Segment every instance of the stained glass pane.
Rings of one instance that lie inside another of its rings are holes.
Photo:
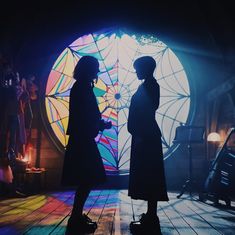
[[[118,33],[110,31],[97,33],[82,36],[73,42],[63,51],[55,62],[49,75],[46,87],[45,102],[47,119],[52,128],[52,135],[60,142],[62,147],[65,148],[68,140],[66,132],[68,121],[69,94],[74,81],[72,76],[75,65],[80,58],[85,55],[91,55],[98,59],[100,66],[99,80],[95,85],[94,90],[102,117],[108,121],[112,121],[112,128],[109,130],[105,130],[96,137],[96,141],[104,163],[107,174],[128,174],[130,153],[131,137],[127,130],[127,121],[130,103],[130,99],[137,89],[140,83],[137,79],[133,65],[134,60],[140,56],[147,55],[151,56],[157,61],[157,67],[155,71],[155,76],[160,86],[160,91],[161,95],[159,108],[156,114],[156,119],[162,132],[162,139],[164,154],[165,158],[169,156],[174,147],[172,141],[175,135],[175,128],[181,124],[187,122],[190,109],[190,89],[186,74],[182,65],[171,49],[165,44],[155,37],[140,35],[130,35],[119,30]]]

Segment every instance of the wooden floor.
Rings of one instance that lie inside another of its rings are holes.
[[[26,198],[18,199],[9,199],[0,201],[0,234],[8,235],[21,234],[27,234],[44,235],[51,234],[55,235],[64,234],[66,224],[71,210],[71,206],[73,202],[73,191],[67,191],[63,192],[56,192],[30,196]],[[210,202],[204,203],[197,200],[197,197],[189,197],[185,194],[179,199],[176,198],[177,193],[169,193],[170,202],[160,202],[158,212],[160,220],[162,235],[178,234],[189,235],[193,234],[206,235],[228,234],[235,235],[235,204],[232,203],[232,209],[226,209],[225,207],[215,208]],[[97,235],[116,234],[114,235],[124,234],[126,235],[130,234],[129,229],[129,224],[133,219],[138,220],[138,216],[146,211],[146,202],[139,200],[131,200],[127,195],[127,190],[96,190],[91,192],[90,196],[86,203],[86,213],[94,220],[98,222],[98,228],[94,234]]]

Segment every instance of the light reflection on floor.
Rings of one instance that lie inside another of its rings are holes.
[[[74,191],[68,191],[64,192],[58,192],[41,195],[36,195],[25,198],[15,199],[9,199],[0,201],[0,234],[8,234],[12,235],[17,234],[48,234],[55,230],[59,231],[54,234],[63,234],[68,216],[70,213],[72,207],[74,195]],[[119,191],[115,190],[93,190],[90,194],[88,199],[85,204],[85,211],[94,217],[94,212],[99,210],[102,211],[105,204],[105,208],[116,210],[118,202],[118,195]]]

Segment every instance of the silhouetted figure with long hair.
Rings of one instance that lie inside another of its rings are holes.
[[[67,225],[66,234],[90,233],[95,231],[97,224],[90,219],[86,214],[83,214],[83,209],[85,202],[89,195],[91,189],[101,183],[105,182],[106,176],[101,156],[96,144],[95,139],[99,131],[103,131],[105,129],[111,128],[111,122],[105,122],[101,119],[101,115],[97,103],[96,98],[93,92],[94,80],[98,79],[99,65],[98,61],[96,58],[89,56],[83,56],[78,62],[74,70],[74,78],[76,81],[73,86],[70,93],[69,114],[69,120],[67,132],[69,139],[66,149],[64,163],[62,179],[62,184],[67,186],[70,185],[77,185],[72,212]]]
[[[134,63],[134,66],[138,79],[144,81],[132,97],[129,111],[128,124],[128,131],[132,134],[132,139],[130,164],[129,187],[128,194],[133,199],[139,199],[147,201],[147,213],[142,214],[141,219],[138,221],[131,222],[130,229],[132,233],[155,234],[161,234],[159,219],[157,215],[157,205],[158,201],[168,201],[165,179],[165,175],[163,162],[163,158],[161,136],[161,132],[155,119],[156,111],[159,105],[160,93],[159,85],[153,75],[156,65],[155,60],[149,56],[139,57]]]

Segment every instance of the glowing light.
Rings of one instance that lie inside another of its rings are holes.
[[[207,138],[207,141],[210,142],[220,142],[221,140],[220,135],[218,133],[214,132],[213,132],[209,134]]]
[[[66,146],[68,139],[66,133],[68,122],[69,94],[74,81],[72,77],[73,70],[78,60],[85,55],[91,55],[97,58],[100,64],[99,82],[95,85],[94,92],[97,98],[98,105],[104,119],[112,121],[112,128],[99,133],[99,135],[95,138],[104,163],[107,174],[128,174],[130,153],[131,137],[127,130],[126,126],[130,103],[130,99],[137,89],[140,83],[136,76],[133,66],[134,60],[141,56],[146,55],[152,56],[157,61],[157,67],[155,71],[155,76],[160,86],[161,90],[160,106],[156,114],[156,119],[162,132],[162,137],[163,149],[165,158],[169,156],[173,148],[172,141],[175,135],[175,129],[181,123],[185,124],[188,118],[190,107],[190,89],[186,74],[183,67],[178,59],[171,49],[157,38],[152,36],[138,35],[129,35],[121,31],[115,32],[111,30],[105,32],[86,35],[79,38],[69,45],[61,54],[55,62],[49,75],[46,87],[45,100],[45,106],[48,120],[53,132],[53,138],[59,140],[62,147]]]
[[[27,163],[27,167],[29,167],[31,162],[32,162],[32,156],[33,146],[30,144],[29,144],[26,149],[24,158],[21,160]]]

